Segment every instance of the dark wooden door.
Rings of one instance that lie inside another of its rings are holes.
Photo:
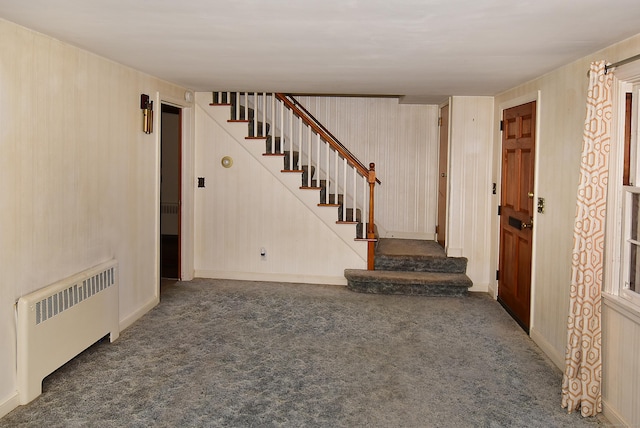
[[[502,171],[499,268],[498,293],[498,300],[522,327],[528,332],[530,319],[531,272],[534,196],[533,192],[534,178],[536,103],[533,102],[504,110],[502,141]]]
[[[440,115],[440,129],[439,160],[439,166],[438,171],[439,175],[438,184],[437,241],[445,249],[446,229],[446,212],[447,190],[448,141],[449,117],[449,106],[447,105],[441,108]]]

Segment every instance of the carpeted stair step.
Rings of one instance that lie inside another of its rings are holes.
[[[231,118],[235,118],[237,120],[253,120],[255,115],[255,110],[252,108],[245,109],[241,104],[237,117],[236,112],[237,105],[235,102],[235,98],[232,93],[231,114]]]
[[[437,272],[466,273],[467,259],[463,257],[447,257],[442,247],[436,241],[422,240],[383,238],[379,240],[375,253],[375,270],[382,270],[406,271],[423,272]]]
[[[364,228],[370,223],[366,223],[365,227],[365,224],[361,222],[356,225],[356,239],[365,239],[366,237],[366,229]],[[373,226],[374,232],[374,238],[378,239],[379,236],[378,233],[377,227],[374,223],[374,228]]]
[[[248,137],[266,137],[269,133],[270,127],[269,123],[264,124],[263,122],[259,121],[256,122],[251,119],[248,123]],[[254,129],[254,123],[257,123],[257,129]],[[264,130],[266,125],[266,131]]]
[[[292,169],[295,170],[298,168],[299,158],[299,152],[297,151],[293,151],[293,160],[291,169],[289,166],[290,164],[291,151],[285,151],[284,154],[284,170],[288,170]]]
[[[360,209],[356,209],[356,215],[354,220],[353,212],[353,208],[348,208],[344,211],[346,211],[344,218],[342,215],[343,209],[343,205],[338,206],[338,219],[342,219],[342,221],[355,222],[362,222],[362,218],[361,211]]]
[[[341,205],[343,204],[344,196],[343,194],[330,194],[326,196],[329,196],[325,198],[326,194],[321,189],[321,203],[328,204],[334,204]],[[324,187],[323,190],[325,189]]]
[[[310,178],[312,178],[315,172],[315,166],[312,165],[310,168],[310,177],[308,177],[309,171],[309,166],[307,165],[302,165],[301,170],[303,171],[302,176],[301,186],[306,186],[308,178],[311,182]]]
[[[326,188],[326,180],[324,179],[318,181],[317,179],[312,179],[308,187],[321,188],[321,191],[325,189],[323,188]],[[306,183],[303,183],[303,186],[306,186]]]
[[[392,255],[376,254],[375,259],[375,270],[398,271],[425,272],[466,273],[467,259],[463,257],[441,257],[418,255]]]
[[[267,135],[267,138],[265,144],[265,153],[280,153],[281,151],[281,141],[282,143],[281,137],[274,137],[270,135]]]
[[[434,296],[464,296],[468,294],[468,289],[472,286],[472,282],[464,273],[414,272],[346,269],[344,273],[348,283],[347,288],[356,292],[376,294],[392,294]]]

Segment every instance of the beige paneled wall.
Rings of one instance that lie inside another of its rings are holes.
[[[468,258],[467,273],[474,285],[471,291],[486,292],[491,280],[490,252],[487,250],[491,242],[490,227],[492,206],[498,203],[496,196],[492,194],[491,167],[491,149],[493,134],[492,118],[493,114],[493,97],[469,97],[455,96],[450,99],[450,128],[448,209],[446,243],[448,256],[464,257]]]
[[[588,82],[586,74],[591,61],[603,59],[612,62],[637,54],[640,49],[640,35],[588,56],[529,82],[498,95],[495,101],[495,127],[500,117],[503,108],[513,104],[515,100],[529,101],[539,95],[536,197],[545,197],[546,205],[545,213],[537,216],[535,220],[533,283],[531,336],[559,367],[563,367],[571,274],[571,256],[573,241],[573,229],[587,86]],[[623,414],[631,414],[630,403],[637,407],[640,397],[632,385],[634,378],[621,376],[619,387],[628,392],[631,398],[605,395],[604,399],[611,410]],[[494,181],[498,180],[500,160],[500,133],[496,133],[494,140]],[[603,359],[615,360],[619,358],[620,347],[604,347]],[[492,226],[494,239],[492,254],[497,255],[497,234],[498,222],[497,217]],[[629,323],[627,334],[636,335],[640,327]],[[640,360],[636,358],[631,369],[637,372],[640,366]],[[615,319],[609,315],[604,321]]]
[[[140,93],[147,93],[155,99],[158,93],[180,99],[185,90],[5,21],[0,20],[0,187],[0,256],[3,278],[0,284],[0,415],[15,406],[16,381],[15,377],[16,355],[14,303],[23,295],[111,258],[119,260],[120,288],[120,320],[126,325],[158,301],[158,149],[157,132],[148,136],[141,132]]]
[[[403,105],[395,98],[339,97],[295,97],[353,153],[365,164],[375,162],[377,174],[382,182],[376,189],[376,221],[383,236],[422,239],[434,239],[436,216],[437,193],[438,107],[434,105]]]
[[[198,93],[196,115],[196,174],[205,178],[205,187],[196,190],[195,261],[196,276],[219,278],[338,284],[347,284],[343,273],[345,268],[366,268],[366,261],[335,234],[287,188],[224,129],[225,123],[219,123],[206,113],[211,94]],[[231,156],[234,165],[225,169],[220,163],[223,156]],[[333,210],[337,221],[338,208],[315,208],[325,210]],[[319,201],[319,190],[302,190],[295,188],[299,192],[316,192]],[[362,251],[366,256],[366,243],[362,242]],[[261,257],[261,248],[267,252],[265,257]],[[355,226],[351,226],[355,239]],[[257,145],[264,141],[253,141]]]
[[[624,423],[632,427],[640,427],[640,407],[639,403],[640,391],[640,366],[638,362],[640,354],[640,314],[631,314],[625,310],[625,306],[618,303],[621,299],[605,299],[602,311],[602,329],[603,342],[602,346],[606,353],[606,358],[603,358],[603,383],[602,387],[604,404],[610,421],[618,424]]]

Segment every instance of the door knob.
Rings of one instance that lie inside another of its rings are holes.
[[[531,219],[529,223],[521,223],[520,228],[522,230],[528,229],[532,229],[533,227],[533,220]]]
[[[528,192],[528,196],[529,198],[533,198],[534,197],[534,193],[532,192]]]

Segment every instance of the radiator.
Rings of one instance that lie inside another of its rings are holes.
[[[118,281],[117,260],[111,260],[48,286],[20,298],[17,303],[17,365],[18,389],[20,404],[26,404],[41,394],[43,379],[104,336],[109,334],[111,343],[119,337],[118,294]]]

